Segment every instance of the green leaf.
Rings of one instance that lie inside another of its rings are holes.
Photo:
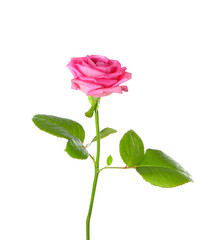
[[[66,149],[65,150],[72,158],[81,159],[87,159],[89,155],[88,152],[83,146],[80,140],[76,138],[71,138],[67,143]]]
[[[120,155],[123,161],[128,167],[137,166],[143,157],[144,155],[144,146],[142,141],[138,135],[132,130],[130,130],[126,133],[125,133],[120,142],[119,151],[120,149]]]
[[[108,156],[107,161],[107,166],[110,166],[112,164],[113,160],[112,156],[110,156],[112,155]]]
[[[107,137],[109,135],[117,132],[117,130],[110,128],[106,128],[101,131],[100,132],[100,139]],[[97,141],[97,136],[95,136],[91,142],[89,145],[88,143],[88,147],[91,143]]]
[[[83,142],[85,137],[85,132],[82,126],[78,123],[74,121],[64,118],[48,115],[35,115],[32,119],[35,125],[40,129],[55,136],[63,138],[70,139],[73,137],[79,138],[78,139],[82,142]]]
[[[91,102],[91,107],[85,114],[86,117],[90,118],[92,117],[95,110],[98,109],[100,98],[89,96],[88,97],[90,104]]]
[[[159,186],[165,188],[169,188],[178,186],[186,183],[192,181],[192,179],[189,173],[183,169],[181,165],[180,165],[168,156],[161,151],[158,150],[148,149],[145,154],[142,160],[143,161],[140,161],[138,165],[139,165],[136,169],[139,174],[148,182],[156,186]]]

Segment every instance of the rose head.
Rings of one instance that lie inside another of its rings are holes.
[[[110,60],[104,56],[96,55],[91,55],[84,57],[76,58],[72,58],[67,66],[72,73],[74,77],[72,80],[71,88],[73,89],[80,90],[85,93],[89,96],[96,97],[101,97],[109,95],[112,93],[122,93],[123,91],[127,92],[128,90],[127,86],[119,86],[124,82],[131,79],[131,73],[126,72],[126,67],[121,67],[121,64],[116,60]]]

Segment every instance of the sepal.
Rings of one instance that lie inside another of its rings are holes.
[[[100,98],[89,96],[88,95],[88,99],[91,105],[91,107],[85,114],[86,117],[91,118],[93,116],[94,112],[95,111],[97,110],[99,106]]]

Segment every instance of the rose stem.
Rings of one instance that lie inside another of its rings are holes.
[[[94,166],[95,170],[94,179],[92,190],[90,203],[89,208],[88,215],[86,221],[86,239],[89,240],[90,240],[90,222],[91,216],[93,205],[95,194],[97,183],[99,172],[99,167],[100,149],[100,135],[99,124],[99,120],[98,109],[96,109],[95,112],[95,123],[96,127],[97,145],[97,151],[96,160]]]

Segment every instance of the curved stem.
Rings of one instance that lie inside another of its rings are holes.
[[[94,200],[95,194],[97,183],[99,172],[99,167],[100,149],[100,136],[99,123],[99,119],[98,110],[96,110],[95,113],[95,123],[96,127],[97,145],[97,151],[96,160],[94,165],[95,167],[95,171],[93,184],[90,203],[88,214],[86,221],[86,239],[89,240],[90,240],[90,222],[92,211]]]

